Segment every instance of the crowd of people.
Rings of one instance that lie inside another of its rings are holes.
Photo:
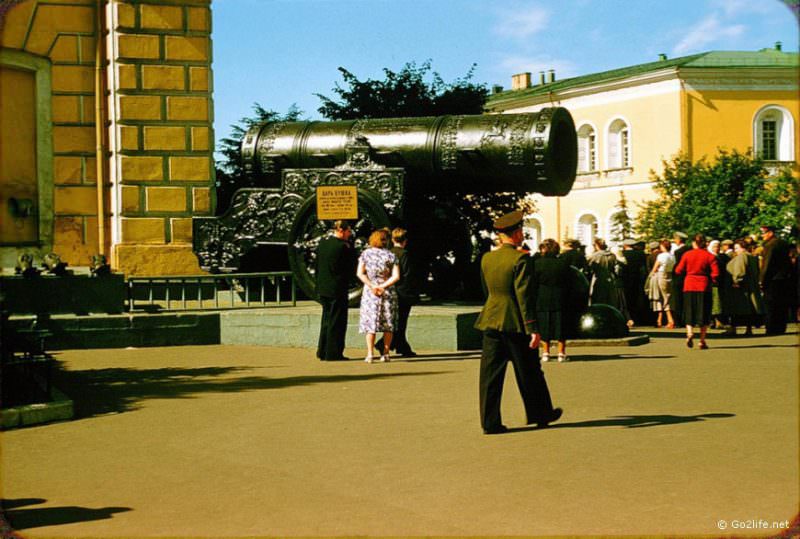
[[[784,334],[788,321],[797,317],[797,248],[777,237],[772,226],[761,227],[761,244],[752,237],[709,241],[701,232],[693,235],[689,244],[686,233],[676,232],[673,238],[650,242],[624,240],[621,251],[613,252],[601,238],[595,238],[591,255],[578,240],[566,240],[563,247],[554,239],[545,239],[532,254],[523,245],[522,212],[511,212],[494,221],[498,240],[494,249],[481,258],[481,279],[486,299],[475,326],[484,333],[480,374],[480,406],[482,427],[488,435],[507,431],[500,419],[502,384],[507,363],[511,361],[530,423],[542,427],[559,418],[562,410],[553,407],[539,361],[551,361],[551,342],[557,342],[556,361],[567,362],[566,344],[586,303],[610,305],[621,312],[629,326],[650,324],[668,328],[686,327],[686,346],[695,347],[695,328],[699,328],[698,349],[706,349],[709,327],[724,329],[724,335],[736,335],[738,327],[745,327],[744,335],[753,335],[753,328],[763,326],[767,335]],[[407,231],[401,228],[376,230],[369,236],[369,245],[358,255],[349,240],[352,232],[347,221],[336,221],[332,234],[319,243],[316,268],[317,290],[323,309],[317,357],[325,361],[348,360],[343,354],[347,324],[348,289],[353,266],[357,258],[356,275],[363,285],[359,314],[359,332],[366,336],[366,363],[390,361],[392,350],[403,356],[415,356],[405,334],[411,307],[420,299],[417,278],[407,250]],[[576,290],[585,290],[578,281],[588,282],[588,298],[576,297]]]

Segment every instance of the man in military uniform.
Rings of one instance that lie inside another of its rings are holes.
[[[477,329],[483,331],[483,340],[479,387],[481,425],[485,434],[499,434],[509,430],[501,422],[501,400],[507,362],[512,362],[518,387],[525,407],[528,424],[536,424],[540,427],[545,427],[563,414],[560,408],[553,408],[548,388],[539,362],[538,349],[540,338],[536,330],[535,313],[535,298],[530,295],[531,261],[529,256],[519,250],[524,238],[522,229],[523,213],[518,211],[503,215],[493,223],[501,244],[496,250],[486,253],[481,260],[481,272],[483,287],[488,297],[475,325]]]
[[[332,235],[320,241],[317,252],[316,269],[316,289],[323,308],[317,353],[317,357],[323,361],[336,361],[349,359],[343,356],[347,326],[348,306],[348,291],[350,278],[355,272],[354,250],[348,240],[353,233],[347,221],[335,221]]]

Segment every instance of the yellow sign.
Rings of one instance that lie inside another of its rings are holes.
[[[317,215],[318,219],[323,220],[358,219],[357,187],[352,185],[327,185],[317,187],[316,191],[317,201]]]

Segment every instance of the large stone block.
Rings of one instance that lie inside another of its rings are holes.
[[[28,36],[24,48],[29,52],[43,56],[47,54],[59,34],[80,33],[90,34],[94,32],[95,19],[93,6],[59,5],[30,2],[26,3],[33,3],[37,8],[33,15],[32,23],[28,29]],[[4,24],[4,31],[8,26]]]
[[[118,89],[137,89],[137,78],[136,74],[138,66],[131,64],[117,64],[117,81]]]
[[[54,156],[54,179],[56,185],[65,184],[80,184],[83,176],[82,171],[82,158],[70,156]]]
[[[10,7],[4,14],[3,27],[0,33],[0,47],[12,49],[22,49],[29,26],[30,20],[37,5],[35,2],[22,2]]]
[[[185,81],[184,66],[154,66],[144,65],[142,68],[143,89],[171,90],[184,90],[186,85]]]
[[[65,62],[77,63],[78,59],[78,36],[62,35],[57,38],[49,56],[51,61],[56,62]]]
[[[170,181],[210,181],[210,159],[207,157],[169,157]]]
[[[209,128],[205,127],[191,127],[191,149],[194,151],[206,151],[210,149],[209,138]]]
[[[169,96],[167,99],[167,119],[177,121],[183,120],[208,121],[208,100],[204,97]]]
[[[140,186],[135,186],[123,185],[121,192],[121,209],[124,214],[134,212],[141,212],[140,201]]]
[[[187,193],[185,188],[179,187],[146,187],[146,211],[151,212],[185,212],[187,208]]]
[[[159,181],[163,180],[163,162],[161,157],[153,156],[121,156],[121,163],[122,180],[125,182],[148,181]]]
[[[94,69],[90,66],[54,65],[52,68],[52,90],[55,92],[94,92]]]
[[[209,57],[209,50],[210,44],[208,39],[203,37],[166,36],[165,40],[166,54],[166,60],[173,60],[207,61]]]
[[[183,243],[192,244],[192,218],[170,218],[171,234],[171,243]]]
[[[146,126],[144,129],[144,150],[184,150],[186,145],[185,128],[176,126]]]
[[[95,136],[94,127],[64,126],[55,126],[53,129],[53,147],[55,153],[82,152],[95,152]]]
[[[115,5],[116,27],[132,28],[135,26],[136,10],[136,6],[134,5],[122,2],[116,2]]]
[[[90,185],[85,186],[67,187],[55,187],[54,193],[55,211],[57,215],[97,215],[97,192],[94,186]]]
[[[122,237],[122,243],[165,243],[165,221],[161,218],[123,218],[121,219]]]
[[[193,206],[192,210],[194,214],[205,214],[210,212],[211,206],[211,193],[209,188],[196,187],[192,189]]]
[[[209,81],[210,77],[210,70],[205,67],[198,67],[194,66],[189,68],[190,70],[190,87],[191,91],[200,92],[205,92],[209,90],[210,85]]]
[[[152,35],[134,35],[124,34],[118,36],[118,53],[120,58],[158,59],[160,55],[159,37]]]
[[[188,29],[192,31],[201,31],[206,32],[210,31],[210,11],[206,8],[199,8],[192,7],[187,8],[188,18]]]
[[[122,150],[139,150],[139,135],[138,133],[140,128],[136,126],[120,126],[120,142]]]
[[[178,6],[161,5],[151,4],[143,4],[140,6],[141,14],[141,24],[143,28],[153,29],[180,30],[183,28],[183,9]]]
[[[125,120],[160,120],[162,111],[161,106],[161,96],[134,96],[124,95],[119,97],[120,109],[120,119]]]
[[[76,123],[80,121],[79,96],[74,96],[54,95],[52,98],[52,121],[55,123]]]
[[[113,259],[115,268],[129,277],[133,276],[168,275],[199,275],[206,274],[200,269],[197,259],[192,250],[190,245],[176,245],[172,244],[154,245],[120,244],[114,246]]]

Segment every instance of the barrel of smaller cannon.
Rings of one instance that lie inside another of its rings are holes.
[[[279,185],[281,169],[290,168],[327,168],[342,165],[347,161],[346,147],[357,140],[369,142],[372,160],[383,165],[405,167],[409,181],[420,183],[423,191],[453,191],[478,194],[499,192],[540,193],[547,195],[564,195],[569,192],[575,179],[577,160],[577,139],[573,120],[566,108],[554,107],[531,113],[518,114],[400,118],[326,122],[275,122],[256,125],[246,133],[241,148],[243,164],[246,172],[261,178],[264,185]]]

